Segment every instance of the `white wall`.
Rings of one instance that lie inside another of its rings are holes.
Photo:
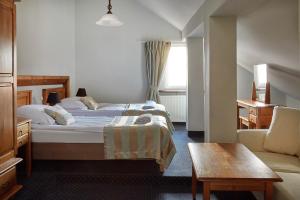
[[[71,85],[74,92],[75,84],[75,7],[75,0],[26,0],[17,3],[17,50],[18,70],[18,74],[23,75],[69,75],[71,78]]]
[[[253,12],[247,15],[239,16],[237,26],[237,33],[238,37],[237,48],[237,53],[238,63],[247,67],[251,67],[256,64],[263,63],[275,64],[279,66],[300,71],[299,59],[299,49],[298,42],[299,38],[298,33],[298,0],[269,0]]]
[[[78,87],[86,87],[88,94],[92,95],[100,102],[108,101],[113,102],[137,102],[144,101],[147,88],[145,67],[144,60],[144,47],[142,41],[147,40],[181,40],[181,32],[133,0],[117,0],[113,1],[113,12],[126,24],[122,27],[116,28],[99,27],[95,23],[101,16],[107,12],[106,8],[107,4],[107,0],[27,0],[17,4],[18,52],[18,74],[37,75],[67,75],[71,76],[71,81],[72,93],[74,94]]]
[[[187,94],[188,102],[188,110],[187,127],[188,131],[204,131],[204,93],[203,70],[203,38],[187,38],[188,58],[188,96]]]
[[[206,77],[205,94],[205,142],[236,142],[236,110],[237,88],[236,63],[236,17],[210,17],[207,22],[206,26],[205,43],[205,73]]]
[[[181,32],[133,0],[117,0],[113,1],[113,11],[124,23],[123,27],[111,28],[96,26],[95,23],[105,12],[105,6],[108,2],[104,0],[77,0],[76,13],[76,65],[77,87],[85,87],[88,93],[96,98],[99,102],[144,102],[147,89],[147,84],[144,59],[144,45],[141,41],[148,40],[155,40],[159,39],[168,40],[181,40]]]

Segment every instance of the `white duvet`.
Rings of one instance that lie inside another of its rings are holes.
[[[46,125],[32,124],[32,141],[36,143],[103,143],[104,141],[103,134],[103,130],[104,126],[110,123],[114,119],[111,117],[89,117],[75,116],[75,123],[70,125]]]

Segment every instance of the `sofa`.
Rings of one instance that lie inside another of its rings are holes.
[[[273,199],[278,200],[300,200],[300,110],[283,107],[275,107],[273,113],[273,118],[269,129],[263,130],[238,130],[237,137],[238,135],[238,142],[243,144],[247,147],[259,158],[283,179],[283,182],[274,183],[274,190]],[[260,193],[254,193],[257,199],[263,199],[263,195]]]

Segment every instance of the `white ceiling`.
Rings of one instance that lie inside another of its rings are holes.
[[[190,19],[206,0],[135,0],[138,2],[142,4],[142,5],[150,10],[180,30],[184,30],[183,29]]]

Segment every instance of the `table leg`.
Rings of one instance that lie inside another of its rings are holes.
[[[210,183],[208,182],[203,182],[203,200],[210,200]]]
[[[194,168],[194,167],[193,165],[192,172],[192,194],[193,200],[197,199],[196,198],[197,190],[197,180]]]
[[[264,199],[267,200],[272,200],[273,188],[273,182],[267,182],[265,185]]]

